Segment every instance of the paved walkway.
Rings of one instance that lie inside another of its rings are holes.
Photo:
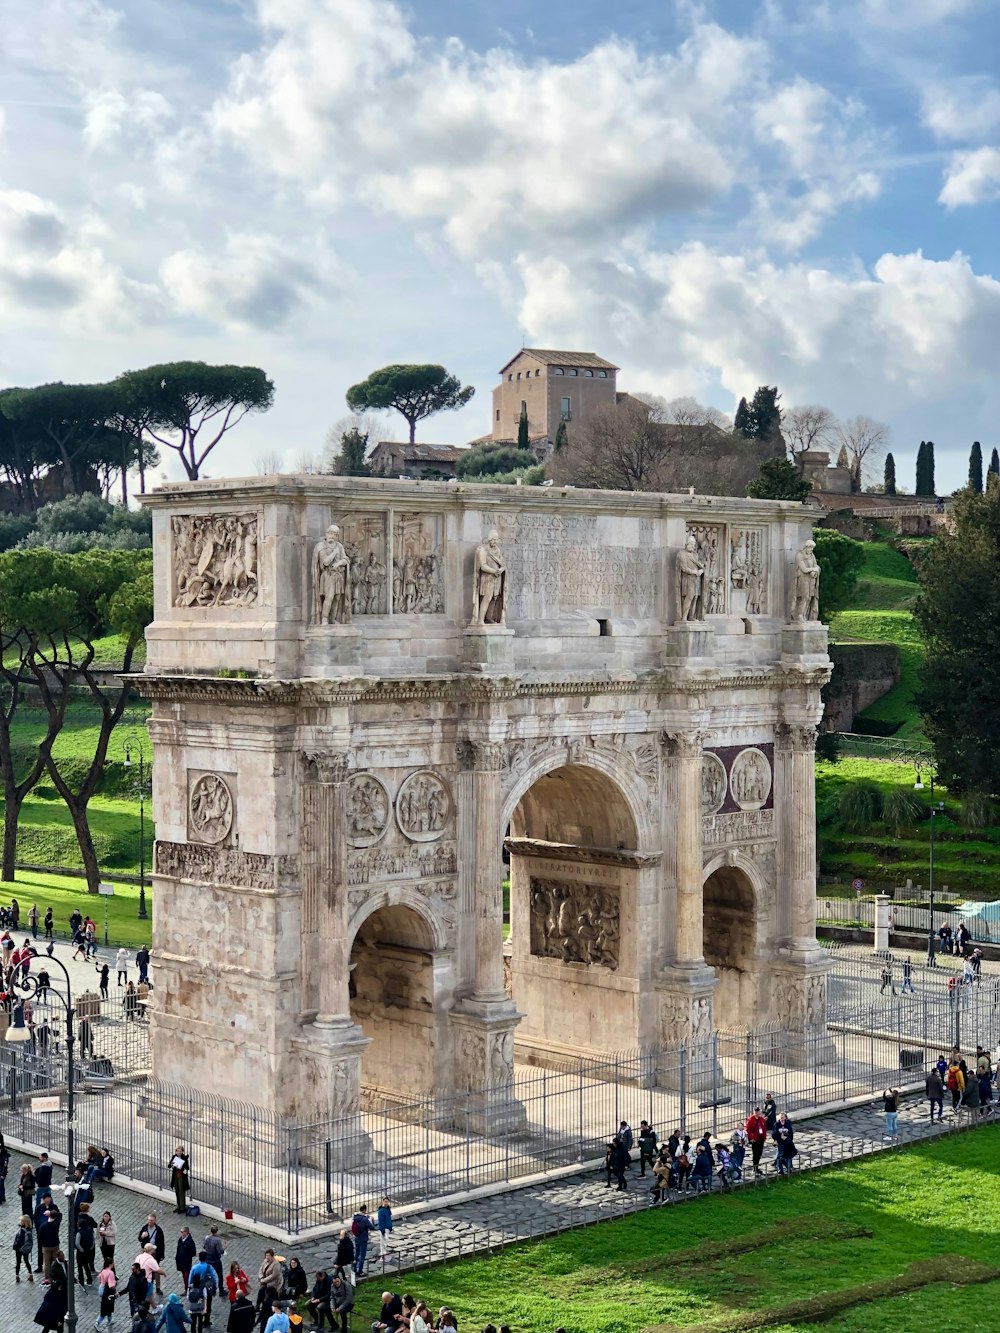
[[[626,1194],[605,1187],[603,1171],[584,1173],[398,1220],[395,1252],[388,1260],[379,1257],[377,1237],[369,1258],[368,1276],[374,1284],[400,1287],[395,1275],[416,1267],[587,1224],[649,1206],[648,1184],[633,1168]],[[797,1168],[806,1169],[860,1156],[890,1145],[882,1137],[883,1119],[872,1104],[807,1121],[800,1119],[796,1136],[800,1151]],[[7,1261],[0,1261],[0,1304],[5,1312],[2,1329],[27,1330],[43,1291],[39,1285],[15,1284],[11,1242],[18,1223],[18,1200],[13,1190],[24,1156],[14,1153],[8,1177],[8,1201],[0,1210],[0,1252],[7,1251]],[[118,1228],[118,1271],[125,1276],[138,1248],[137,1235],[149,1212],[149,1200],[114,1184],[98,1186],[94,1213],[110,1210]],[[254,1280],[266,1243],[260,1237],[228,1223],[218,1224],[228,1248],[227,1261],[237,1259]],[[951,1123],[948,1116],[943,1127],[929,1126],[925,1102],[912,1101],[900,1113],[898,1142],[904,1143],[948,1132]],[[273,1246],[282,1253],[299,1257],[311,1277],[316,1268],[330,1266],[335,1244],[330,1240]],[[181,1290],[172,1261],[181,1220],[164,1206],[155,1207],[167,1237],[166,1267],[171,1275],[163,1290]],[[80,1328],[92,1328],[97,1312],[96,1288],[79,1289]],[[208,1220],[199,1217],[189,1223],[198,1244],[208,1232]],[[773,1148],[765,1151],[763,1181],[773,1178]],[[114,1323],[119,1330],[129,1327],[121,1313]],[[216,1317],[214,1328],[224,1328],[224,1322]]]

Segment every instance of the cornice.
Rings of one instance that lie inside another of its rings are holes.
[[[531,858],[558,860],[576,863],[588,863],[635,868],[643,868],[658,865],[662,857],[661,852],[643,853],[634,850],[583,846],[522,837],[506,837],[503,844],[511,854]]]
[[[710,673],[689,676],[669,668],[618,678],[586,673],[547,676],[534,673],[518,676],[475,676],[456,673],[423,677],[360,677],[339,680],[254,678],[250,679],[172,674],[135,674],[124,677],[139,694],[154,701],[214,702],[235,707],[332,706],[356,703],[411,702],[431,701],[477,704],[528,699],[581,696],[634,696],[644,694],[663,696],[706,696],[720,691],[783,690],[822,686],[829,677],[830,666],[822,665],[801,670],[772,667],[752,668],[717,675]]]

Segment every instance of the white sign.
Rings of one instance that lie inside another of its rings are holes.
[[[112,883],[99,883],[98,888],[98,894],[105,896],[113,896],[115,891]]]
[[[62,1109],[61,1098],[58,1094],[54,1096],[33,1096],[31,1099],[31,1113],[45,1113],[58,1112]]]

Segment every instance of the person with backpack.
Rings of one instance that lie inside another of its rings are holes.
[[[93,1286],[95,1274],[95,1265],[97,1222],[90,1214],[90,1203],[80,1203],[77,1210],[77,1229],[75,1241],[78,1281],[80,1286]]]
[[[104,1327],[111,1330],[117,1291],[117,1278],[113,1263],[106,1263],[98,1275],[100,1307],[98,1318],[94,1327],[98,1329]]]
[[[16,1283],[20,1283],[21,1279],[20,1274],[22,1264],[26,1267],[28,1283],[33,1283],[32,1262],[32,1253],[34,1245],[34,1234],[32,1220],[27,1214],[23,1214],[20,1219],[19,1226],[13,1241],[12,1248],[15,1254],[15,1275]]]
[[[212,1299],[218,1289],[214,1269],[208,1260],[206,1252],[202,1249],[198,1256],[198,1260],[191,1268],[188,1279],[188,1293],[193,1285],[201,1290],[204,1297],[204,1305],[202,1311],[205,1323],[210,1324],[211,1320]],[[189,1305],[190,1312],[194,1314],[194,1308]]]
[[[355,1247],[353,1270],[357,1278],[363,1277],[368,1246],[371,1233],[377,1229],[374,1221],[369,1217],[367,1205],[363,1204],[352,1218],[351,1231]]]
[[[641,1120],[638,1141],[640,1156],[640,1177],[645,1177],[647,1161],[652,1171],[658,1141],[656,1133],[646,1120]]]
[[[206,1319],[208,1295],[206,1286],[204,1282],[191,1280],[189,1283],[186,1295],[187,1312],[190,1318],[192,1333],[203,1333]]]

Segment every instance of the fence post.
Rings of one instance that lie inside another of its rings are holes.
[[[685,1134],[687,1127],[686,1101],[687,1097],[687,1048],[686,1043],[679,1047],[679,1094],[681,1131]]]

